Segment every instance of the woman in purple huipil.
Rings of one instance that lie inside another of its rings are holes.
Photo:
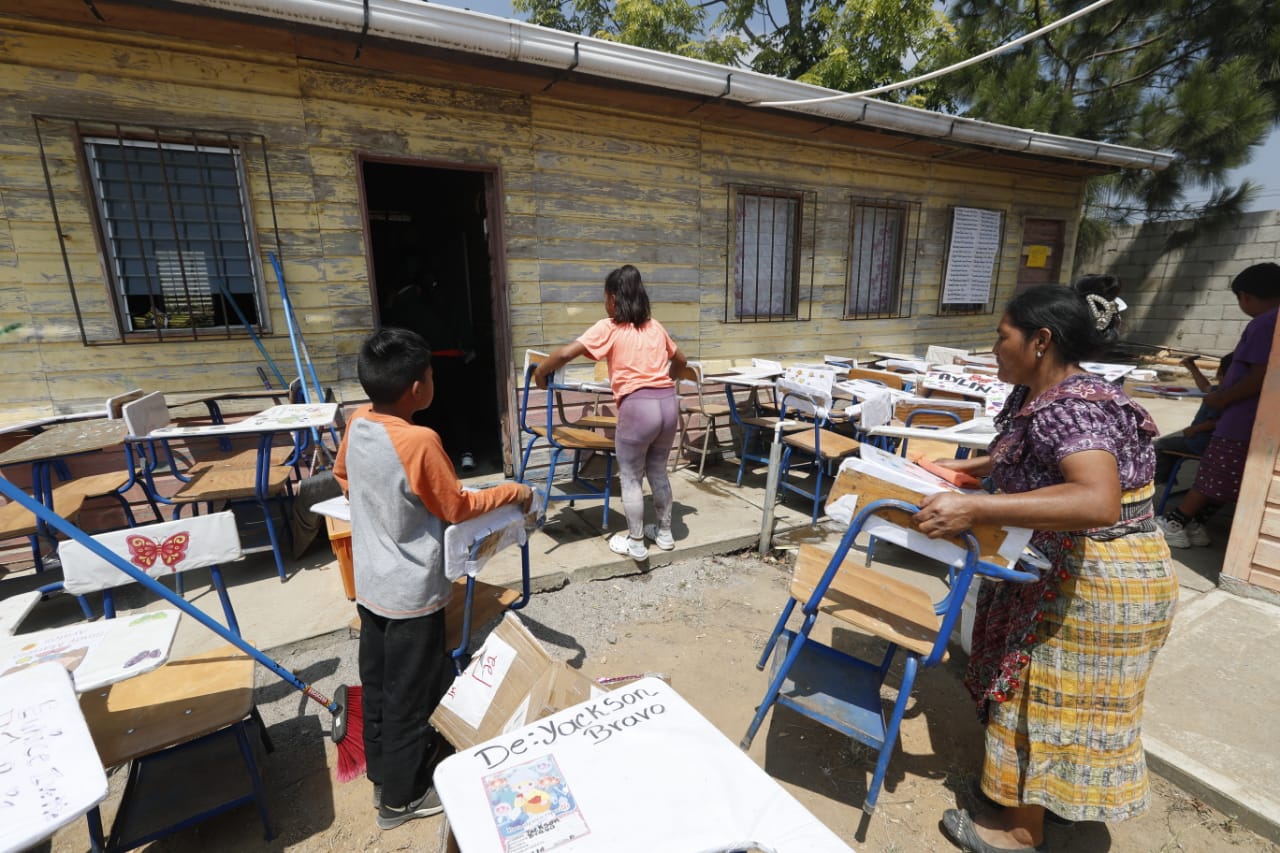
[[[964,679],[986,729],[981,791],[997,808],[973,815],[961,808],[944,812],[943,829],[961,848],[976,853],[1031,850],[1042,843],[1046,810],[1066,820],[1119,821],[1139,814],[1147,807],[1148,781],[1140,734],[1142,699],[1154,657],[1168,635],[1178,590],[1164,538],[1152,519],[1155,426],[1148,414],[1115,386],[1078,367],[1103,344],[1119,312],[1062,286],[1047,285],[1028,290],[1011,300],[999,324],[994,349],[1001,379],[1016,386],[996,420],[998,432],[987,456],[944,464],[993,481],[996,494],[942,493],[925,498],[916,518],[922,531],[934,537],[954,535],[983,522],[1034,528],[1033,543],[1051,562],[1038,581],[1028,584],[984,582],[979,593],[971,656]]]

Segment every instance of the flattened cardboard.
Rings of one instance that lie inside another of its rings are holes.
[[[514,613],[508,612],[475,654],[465,672],[457,677],[454,685],[429,719],[433,727],[458,749],[465,749],[605,692],[603,688],[579,672],[552,658]],[[461,690],[464,686],[488,697],[488,704],[478,726],[470,724],[459,709],[454,688]],[[493,670],[486,649],[494,638],[514,651],[515,656],[505,674],[496,682],[488,681]]]

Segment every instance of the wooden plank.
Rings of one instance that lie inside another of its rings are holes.
[[[853,494],[858,496],[857,508],[861,509],[873,501],[884,499],[902,500],[917,506],[923,494],[853,470],[841,470],[826,500],[830,503],[845,495]],[[1008,535],[1003,528],[994,524],[977,526],[971,531],[977,539],[982,558],[1003,565],[1008,562],[996,554]],[[911,514],[897,510],[887,510],[879,515],[903,527],[919,530]],[[963,541],[957,537],[949,540],[958,547],[965,548]]]
[[[1252,560],[1252,566],[1280,573],[1280,539],[1275,539],[1265,536],[1261,536],[1257,538]]]
[[[845,559],[822,600],[821,610],[860,629],[926,656],[935,645],[941,622],[928,595],[921,589]],[[790,587],[791,598],[803,603],[810,600],[835,554],[805,543],[800,548]]]
[[[1259,530],[1261,536],[1271,537],[1275,539],[1280,539],[1280,506],[1272,505],[1268,505],[1264,511],[1262,523]]]

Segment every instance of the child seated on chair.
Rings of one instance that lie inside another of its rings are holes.
[[[351,503],[353,566],[360,626],[359,667],[363,690],[364,747],[381,830],[442,811],[441,803],[431,784],[431,774],[446,748],[427,720],[443,694],[451,671],[445,641],[445,607],[452,588],[444,573],[444,528],[512,502],[529,506],[533,492],[527,485],[512,483],[472,492],[463,488],[435,430],[412,423],[413,413],[430,406],[434,394],[430,349],[423,338],[410,330],[388,327],[373,334],[363,345],[358,358],[358,379],[371,402],[354,413],[338,451],[334,473]]]
[[[1190,424],[1181,430],[1158,438],[1153,444],[1157,454],[1157,465],[1154,483],[1161,484],[1168,480],[1178,457],[1172,454],[1201,456],[1207,448],[1220,414],[1218,409],[1202,401]],[[1200,371],[1192,355],[1182,359],[1181,364],[1189,370],[1198,389],[1206,394],[1218,390],[1232,360],[1232,354],[1226,354],[1220,361],[1212,382]]]

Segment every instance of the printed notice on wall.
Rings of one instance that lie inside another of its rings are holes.
[[[996,258],[1000,248],[1003,214],[998,210],[964,207],[954,207],[942,301],[944,305],[965,304],[974,305],[987,303],[990,298]]]

